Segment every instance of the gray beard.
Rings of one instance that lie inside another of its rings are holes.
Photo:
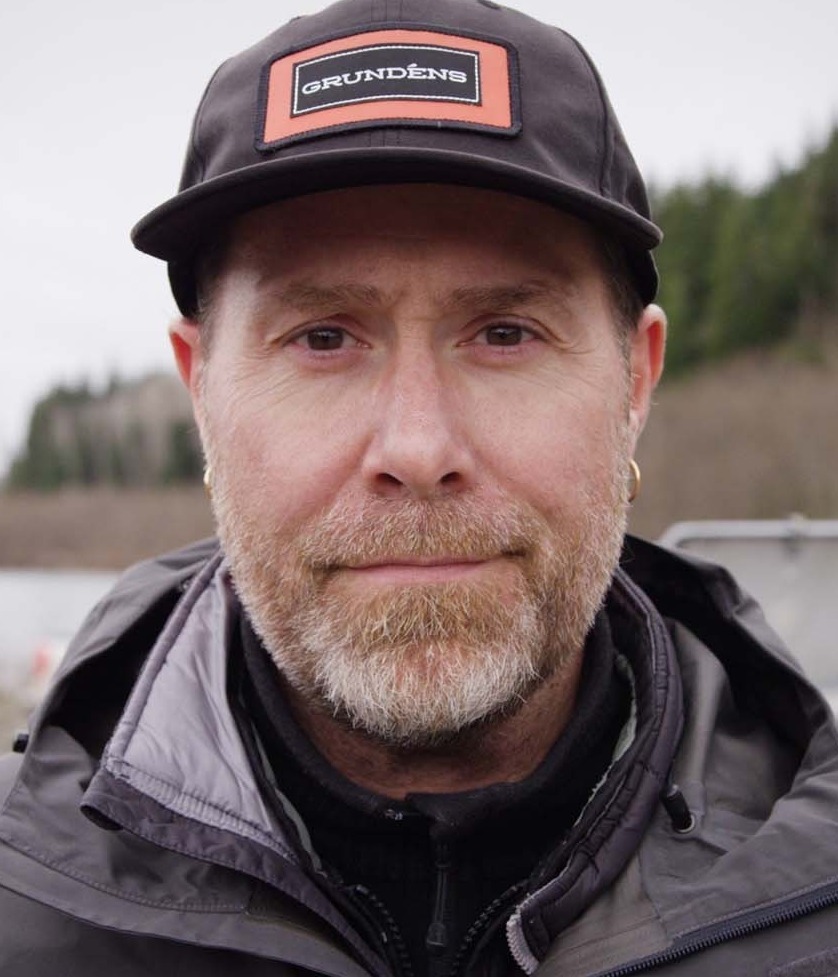
[[[489,505],[473,498],[407,502],[372,499],[357,509],[339,505],[310,522],[289,539],[282,540],[237,505],[225,472],[215,467],[214,508],[234,584],[255,629],[283,676],[305,702],[383,743],[403,749],[427,749],[451,742],[474,728],[512,714],[524,705],[531,693],[578,654],[606,592],[620,552],[626,522],[623,477],[607,482],[598,498],[588,498],[584,513],[557,529],[532,509],[510,498]],[[501,594],[496,586],[470,582],[381,588],[362,598],[341,588],[338,568],[396,555],[418,557],[451,556],[496,558],[501,553],[516,565],[512,583]]]

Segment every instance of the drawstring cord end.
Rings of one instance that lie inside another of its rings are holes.
[[[660,795],[662,804],[669,817],[675,832],[681,834],[685,834],[691,831],[695,826],[695,818],[689,807],[681,789],[675,784],[670,781]]]

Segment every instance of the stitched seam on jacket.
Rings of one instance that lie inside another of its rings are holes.
[[[24,843],[11,837],[6,832],[0,832],[0,837],[7,841],[12,848],[55,871],[62,876],[81,882],[96,890],[101,891],[119,898],[119,900],[153,908],[169,908],[191,912],[207,912],[240,913],[246,909],[247,901],[232,903],[178,902],[163,899],[153,900],[134,895],[122,889],[113,887],[97,881],[83,873],[70,870],[65,867],[57,860],[44,855]],[[178,854],[189,855],[185,850]]]
[[[262,839],[266,846],[294,862],[298,860],[287,846],[278,843],[274,838],[255,823],[183,788],[172,784],[160,777],[149,773],[126,760],[111,757],[111,766],[108,771],[115,779],[142,793],[146,793],[162,806],[176,814],[198,821],[204,820],[210,822],[210,826],[222,830],[227,830],[252,840]],[[193,813],[171,804],[179,798],[188,798],[196,806]],[[231,823],[223,824],[219,823],[217,818],[201,818],[208,813],[223,815]],[[145,786],[138,785],[131,777],[131,772],[146,782]],[[234,825],[244,825],[252,830],[248,832],[235,830]],[[156,785],[160,785],[164,790],[155,790]],[[122,770],[128,770],[127,776]],[[139,833],[132,828],[132,833]]]

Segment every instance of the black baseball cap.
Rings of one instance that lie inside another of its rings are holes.
[[[568,33],[488,0],[341,0],[316,14],[295,18],[259,43],[225,62],[212,77],[196,113],[178,193],[141,219],[131,234],[137,249],[167,261],[174,297],[184,315],[196,312],[195,258],[230,220],[247,211],[281,199],[332,189],[393,183],[442,183],[494,189],[543,201],[591,223],[621,244],[642,301],[652,301],[659,283],[651,252],[663,235],[651,219],[646,190],[597,71],[583,48]]]

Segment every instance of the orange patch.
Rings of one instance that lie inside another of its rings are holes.
[[[285,140],[337,127],[393,122],[424,125],[449,123],[455,127],[489,128],[509,133],[516,127],[513,110],[509,51],[501,44],[425,30],[386,29],[340,38],[279,58],[268,68],[262,144],[266,149]]]

